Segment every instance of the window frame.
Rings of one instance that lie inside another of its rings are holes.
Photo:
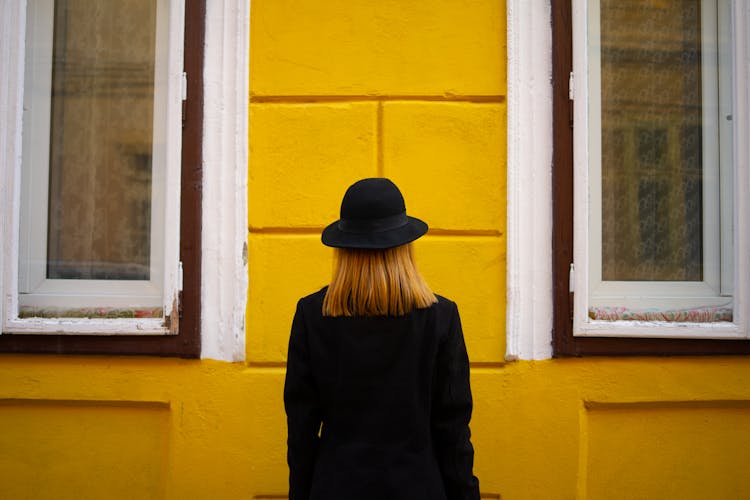
[[[178,295],[172,316],[167,319],[171,335],[137,335],[129,334],[107,335],[56,334],[0,334],[0,352],[19,353],[114,354],[173,356],[193,358],[201,355],[201,263],[203,123],[203,77],[206,0],[185,0],[184,39],[184,71],[186,75],[187,95],[182,105],[182,113],[180,226],[179,259],[182,265],[182,289]],[[23,75],[13,75],[15,81],[0,93],[0,115],[17,120],[17,93],[22,90]],[[4,3],[3,30],[9,29],[13,20],[24,19],[25,2]],[[0,254],[0,273],[4,272],[4,260],[18,255],[11,246],[17,242],[12,238],[3,238],[3,250]],[[3,186],[1,193],[7,207],[17,210],[19,205],[8,200],[15,186]],[[14,49],[5,49],[0,54],[0,60],[6,68],[14,57],[24,57],[10,52]],[[0,144],[6,147],[5,141],[18,143],[18,137],[10,137],[6,134],[0,134]],[[8,219],[1,218],[3,234],[7,234]],[[23,40],[14,40],[14,47],[23,47]],[[0,325],[5,322],[0,311]]]
[[[571,290],[571,278],[575,275],[575,282],[587,287],[588,277],[570,266],[581,252],[574,253],[574,238],[576,229],[573,223],[575,216],[585,224],[586,218],[580,211],[581,203],[574,207],[574,190],[586,188],[574,182],[574,168],[581,168],[574,161],[574,149],[581,146],[580,138],[583,134],[574,135],[574,123],[585,117],[586,105],[575,106],[570,86],[573,69],[573,16],[583,14],[575,10],[572,0],[552,0],[552,23],[553,149],[552,175],[553,205],[552,251],[554,313],[553,318],[553,356],[615,355],[746,354],[750,354],[750,342],[747,338],[748,330],[748,265],[740,265],[739,258],[735,257],[735,321],[730,328],[736,338],[718,340],[721,328],[692,325],[694,338],[648,338],[662,333],[659,328],[682,328],[687,324],[642,324],[619,322],[598,325],[586,336],[574,335],[574,318],[586,313],[588,298],[578,290]],[[736,76],[734,81],[748,82],[748,68],[746,63],[748,48],[748,31],[743,22],[750,19],[750,6],[742,7],[734,3],[734,29],[740,42],[736,44],[738,51],[734,56]],[[747,251],[750,240],[747,229],[737,224],[737,213],[748,215],[748,205],[735,191],[735,238],[738,256]],[[735,144],[735,160],[746,168],[738,168],[737,191],[748,190],[747,144]],[[741,100],[734,105],[745,112],[736,117],[735,125],[739,131],[747,131],[749,99],[737,89],[735,84],[735,96]]]
[[[601,128],[601,47],[588,41],[600,37],[598,1],[580,1],[581,6],[586,9],[586,30],[578,29],[574,31],[573,52],[585,55],[577,61],[574,56],[574,74],[587,76],[577,78],[574,87],[575,100],[586,101],[589,111],[586,116],[587,128],[585,140],[588,153],[581,162],[587,161],[588,197],[582,202],[587,204],[588,224],[589,270],[588,288],[592,306],[623,306],[637,308],[648,308],[655,302],[665,308],[720,306],[731,300],[731,293],[722,293],[728,286],[720,278],[726,275],[733,276],[731,235],[720,230],[726,226],[721,216],[720,201],[728,200],[727,215],[732,213],[731,192],[732,182],[726,183],[726,170],[732,175],[731,157],[728,164],[724,150],[720,151],[720,144],[731,151],[731,142],[714,140],[713,134],[719,137],[719,126],[724,122],[719,120],[719,74],[709,72],[714,67],[718,68],[718,60],[710,50],[712,42],[718,42],[717,19],[708,17],[717,15],[717,0],[701,0],[702,79],[703,167],[702,259],[703,279],[695,281],[623,281],[602,279],[603,257],[602,203],[603,195],[602,137]],[[728,189],[730,197],[721,192],[721,187]],[[732,228],[730,219],[728,229]]]

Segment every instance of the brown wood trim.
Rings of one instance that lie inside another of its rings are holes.
[[[558,352],[556,344],[554,350],[555,357],[564,356],[648,356],[709,355],[745,355],[750,354],[750,341],[746,340],[679,339],[616,338],[573,337],[571,342],[573,349],[569,352]]]
[[[574,337],[572,329],[572,301],[569,292],[569,267],[573,259],[573,198],[574,194],[573,169],[573,106],[569,98],[569,75],[572,70],[572,16],[570,0],[551,0],[552,30],[553,130],[553,229],[552,240],[554,317],[553,322],[553,351],[555,357],[604,355],[609,356],[655,355],[660,356],[685,355],[739,355],[750,354],[750,340],[668,339]]]
[[[553,133],[553,167],[552,171],[553,225],[552,229],[553,287],[554,312],[553,319],[553,343],[555,355],[570,355],[576,353],[572,333],[572,305],[569,290],[569,271],[573,258],[573,152],[572,107],[569,98],[569,76],[572,69],[572,37],[571,4],[570,0],[552,0],[552,27]]]
[[[203,71],[204,47],[205,0],[187,0],[185,6],[185,57],[184,64],[188,79],[188,98],[184,106],[182,149],[181,210],[180,237],[180,257],[183,263],[183,289],[180,306],[179,334],[167,336],[103,336],[67,335],[22,335],[12,334],[0,335],[0,352],[11,353],[101,354],[171,356],[190,358],[199,357],[201,348],[200,328],[202,184]]]
[[[201,349],[201,307],[202,267],[201,263],[202,249],[202,222],[203,150],[203,91],[204,87],[203,76],[205,35],[206,0],[187,0],[185,6],[186,11],[185,28],[185,55],[184,65],[187,76],[188,97],[185,103],[183,121],[181,199],[180,240],[180,258],[183,264],[183,291],[180,298],[179,352],[174,354],[186,357],[199,357]]]

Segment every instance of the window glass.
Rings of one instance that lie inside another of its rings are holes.
[[[602,275],[604,280],[700,281],[702,277],[702,236],[701,175],[702,169],[700,1],[647,3],[641,1],[639,8],[622,8],[622,1],[604,0],[601,4],[601,35],[602,197],[604,201],[602,225]]]
[[[154,0],[138,0],[101,2],[90,0],[64,0],[55,2],[52,52],[47,259],[47,279],[148,280],[150,275],[150,238],[156,6]]]

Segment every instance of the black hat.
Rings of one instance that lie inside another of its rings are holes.
[[[321,240],[327,246],[342,248],[386,249],[405,244],[415,240],[426,233],[428,229],[427,224],[419,219],[407,216],[403,197],[397,186],[387,178],[370,178],[360,180],[348,188],[342,200],[339,220],[331,224],[323,230]]]

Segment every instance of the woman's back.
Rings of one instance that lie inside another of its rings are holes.
[[[446,499],[446,488],[453,494],[447,498],[471,498],[477,482],[471,474],[473,455],[467,426],[471,411],[471,396],[468,379],[468,363],[455,304],[441,297],[429,308],[417,309],[403,316],[349,317],[326,317],[321,314],[324,289],[300,300],[290,340],[290,353],[294,344],[301,343],[299,353],[307,352],[307,362],[297,363],[290,357],[285,395],[287,402],[306,386],[296,387],[295,374],[307,373],[314,383],[315,397],[307,400],[317,402],[296,412],[319,416],[322,426],[312,473],[309,499]],[[290,434],[290,454],[295,447]]]

